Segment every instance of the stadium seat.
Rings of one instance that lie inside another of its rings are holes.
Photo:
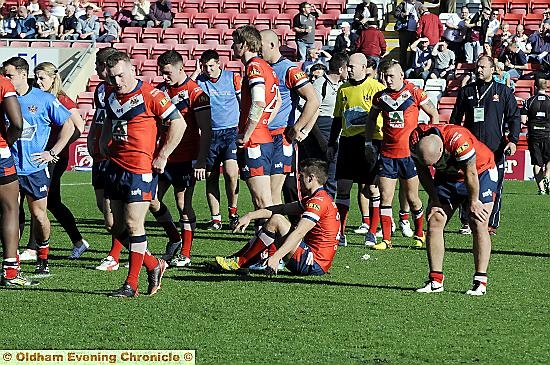
[[[142,41],[146,39],[153,39],[160,43],[164,29],[160,28],[147,28],[147,30],[143,33],[141,37]]]
[[[178,42],[182,39],[183,35],[183,33],[187,30],[183,28],[168,28],[164,30],[162,37],[162,41],[164,42],[169,39],[174,39],[178,41]]]
[[[190,59],[191,57],[192,46],[187,44],[179,44],[174,46],[174,50],[180,53],[184,59]]]
[[[87,87],[87,91],[91,91],[93,92],[97,86],[101,81],[101,80],[97,74],[92,74],[89,79],[88,82]]]
[[[445,123],[445,124],[449,123],[451,114],[452,114],[452,109],[440,109],[439,111],[439,115],[440,123]]]
[[[175,48],[175,44],[160,43],[152,47],[151,54],[151,58],[155,59],[159,57],[158,56],[167,51],[172,50]]]
[[[412,79],[405,79],[409,82],[421,89],[425,89],[424,88],[425,83],[423,79],[416,79],[410,78]]]
[[[241,62],[239,61],[230,61],[226,63],[224,68],[231,71],[237,72],[242,74],[243,68],[243,66]]]
[[[247,13],[242,13],[244,14],[240,14],[236,15],[233,21],[233,26],[235,29],[241,26],[245,25],[254,24],[255,16]]]
[[[184,12],[179,12],[174,15],[173,22],[173,26],[177,28],[190,28],[192,23],[192,16],[195,14],[192,14]]]
[[[216,13],[220,13],[223,8],[223,0],[203,0],[202,8],[202,12],[208,12],[205,10],[210,9],[214,9]]]
[[[262,0],[244,0],[243,5],[242,3],[242,8],[248,10],[257,10],[260,14],[262,10]]]
[[[185,12],[185,9],[196,9],[197,12],[200,12],[202,10],[203,0],[183,0],[179,8],[181,12]]]
[[[45,41],[34,41],[36,42],[32,42],[32,47],[35,48],[48,48],[50,47],[50,43]]]
[[[524,15],[528,13],[531,5],[531,0],[512,0],[514,1],[510,1],[509,9],[509,13],[515,14],[519,14]]]
[[[504,13],[506,13],[508,10],[508,1],[510,0],[492,0],[491,5],[492,9],[499,10],[499,12]]]
[[[203,29],[191,28],[190,28],[185,30],[185,31],[182,35],[182,39],[183,43],[187,43],[190,44],[186,41],[196,41],[197,44],[201,42],[203,37],[204,31]]]
[[[439,103],[439,101],[443,94],[441,91],[437,90],[427,90],[426,93],[434,105],[435,106],[437,107]]]
[[[92,107],[93,107],[94,97],[94,92],[90,91],[91,92],[82,92],[78,94],[77,99],[77,104],[79,108],[85,108],[87,107],[83,105],[88,105]]]
[[[266,29],[271,29],[274,22],[274,18],[276,18],[271,14],[258,14],[255,19],[254,24],[254,26],[265,25],[269,28]]]
[[[202,39],[203,39],[203,43],[214,44],[219,44],[222,42],[223,34],[223,30],[214,28],[210,29],[207,29],[204,33]]]
[[[140,71],[142,67],[143,62],[145,59],[141,57],[139,58],[132,57],[131,59],[131,63],[134,67],[136,71],[136,74],[140,74]],[[142,54],[141,56],[143,56]]]
[[[537,14],[541,14],[549,7],[548,0],[532,0],[531,3],[531,13]]]
[[[130,55],[133,45],[129,43],[114,43],[113,46],[116,49],[122,52],[124,52]]]
[[[139,41],[134,38],[121,38],[120,43],[124,43],[132,45],[134,45],[138,43],[138,42]]]
[[[265,0],[264,3],[263,9],[267,14],[267,10],[276,10],[278,14],[283,12],[283,5],[284,5],[283,1],[275,0]]]
[[[220,56],[221,57],[226,57],[230,59],[232,58],[233,52],[231,46],[229,45],[222,44],[217,47],[216,50]]]
[[[210,28],[210,26],[213,22],[213,14],[209,13],[198,13],[193,17],[192,22],[192,27],[196,28],[200,28],[205,30]]]
[[[275,19],[274,22],[276,26],[283,25],[288,25],[291,29],[292,27],[293,19],[293,15],[291,15],[287,13],[281,13],[283,14],[279,14]]]
[[[346,2],[339,0],[327,0],[325,4],[324,10],[325,12],[329,10],[339,10],[340,12],[344,12],[346,6]]]
[[[144,60],[141,67],[141,74],[147,76],[154,76],[158,75],[158,68],[156,60],[155,60],[147,59],[149,60]]]
[[[136,43],[132,48],[132,57],[134,57],[139,55],[143,55],[146,57],[144,58],[149,58],[151,55],[151,53],[153,46],[152,44],[142,43]]]
[[[122,39],[131,38],[135,39],[138,43],[141,39],[141,35],[144,28],[138,27],[125,27],[121,37]]]
[[[186,60],[184,64],[184,70],[187,74],[191,74],[195,71],[196,67],[196,61],[194,60]]]
[[[523,14],[519,13],[506,13],[502,19],[502,22],[505,22],[510,24],[511,25],[516,25],[516,26],[521,23],[522,23],[523,18]]]
[[[285,4],[284,5],[284,12],[288,14],[289,13],[295,13],[299,12],[299,6],[302,1],[303,0],[286,0]]]
[[[224,7],[224,12],[228,13],[228,10],[236,10],[238,14],[239,13],[241,12],[242,5],[242,1],[240,0],[225,0]]]
[[[228,29],[232,28],[233,24],[233,20],[235,16],[233,14],[225,13],[219,13],[214,16],[213,22],[212,24],[213,28],[220,29]]]
[[[10,42],[10,47],[19,47],[26,48],[30,47],[29,42],[23,41],[14,41]]]
[[[440,98],[439,103],[439,107],[442,108],[446,108],[450,107],[452,109],[456,103],[456,97],[446,96],[444,96]]]
[[[159,75],[152,78],[151,83],[155,86],[159,85],[160,83],[164,82],[164,77]]]
[[[212,45],[206,44],[200,44],[198,45],[192,49],[192,55],[191,53],[192,58],[198,59],[205,51],[213,49],[215,50],[216,48],[217,47]]]
[[[515,91],[516,93],[521,92],[525,92],[530,93],[532,96],[534,92],[534,80],[517,80],[515,83]]]
[[[439,91],[443,93],[445,91],[446,87],[446,80],[442,79],[428,79],[425,84],[424,90],[429,91],[427,90],[432,90]]]

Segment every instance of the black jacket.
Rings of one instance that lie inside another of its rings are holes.
[[[498,161],[503,157],[503,152],[507,142],[505,134],[506,127],[509,131],[507,138],[511,142],[518,143],[521,126],[520,114],[516,100],[511,89],[505,85],[495,82],[487,83],[478,80],[477,82],[471,83],[460,89],[449,123],[461,125],[464,119],[463,125],[473,133],[476,138],[488,146],[495,154],[495,160]],[[486,91],[489,86],[491,88],[482,99],[479,105],[484,108],[484,121],[480,122],[474,122],[474,108],[478,106],[478,92],[480,96]]]
[[[355,48],[356,48],[355,44],[358,37],[358,35],[357,34],[352,32],[349,37],[350,39],[350,52],[346,52],[347,44],[344,38],[343,34],[339,34],[335,40],[335,44],[333,50],[334,53],[346,53],[351,54],[355,52]]]

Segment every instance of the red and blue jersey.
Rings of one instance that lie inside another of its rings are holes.
[[[194,80],[187,78],[181,85],[172,87],[162,82],[157,88],[165,93],[180,112],[184,118],[187,126],[181,141],[169,157],[167,161],[172,162],[183,162],[195,160],[197,158],[200,146],[200,132],[197,123],[195,113],[204,110],[210,110],[210,98]],[[167,131],[163,130],[161,134],[161,145],[164,143]]]
[[[249,140],[249,145],[254,145],[272,142],[272,138],[268,128],[268,123],[274,118],[273,114],[278,101],[279,89],[279,81],[275,72],[269,64],[264,60],[258,57],[253,57],[245,64],[245,74],[242,85],[241,109],[238,129],[240,134],[244,133],[248,124],[248,118],[252,105],[252,98],[251,91],[254,86],[260,85],[264,85],[265,89],[265,101],[266,105],[260,119],[253,132]]]
[[[94,97],[95,111],[92,122],[95,126],[93,139],[94,141],[93,146],[93,150],[89,152],[94,161],[98,162],[104,159],[103,156],[101,156],[99,147],[100,139],[104,123],[106,116],[106,95],[113,91],[113,87],[104,81],[98,84],[94,92]]]
[[[275,63],[271,65],[279,80],[279,89],[282,101],[280,109],[269,125],[269,130],[273,131],[281,129],[280,133],[282,133],[287,126],[293,126],[295,123],[295,112],[300,98],[297,92],[298,89],[310,83],[309,79],[306,73],[299,68],[296,64],[283,57]]]
[[[383,137],[382,146],[380,152],[382,156],[390,158],[405,158],[410,156],[409,141],[410,134],[418,126],[419,109],[422,104],[429,102],[427,95],[424,91],[406,80],[401,90],[397,91],[386,89],[375,94],[373,101],[373,108],[380,109],[383,117],[383,125],[382,129]]]
[[[461,126],[453,125],[431,125],[421,124],[411,133],[410,140],[410,148],[413,154],[414,154],[418,141],[424,136],[434,134],[440,137],[443,142],[443,151],[442,156],[433,167],[436,169],[436,174],[444,175],[446,181],[464,181],[464,175],[463,166],[469,161],[475,158],[478,175],[487,170],[495,167],[494,157],[492,151],[484,144],[475,138],[475,136],[467,129]]]
[[[9,153],[9,151],[6,139],[6,132],[7,134],[6,125],[7,125],[6,121],[4,105],[4,100],[10,97],[17,97],[16,91],[13,85],[10,80],[3,76],[0,76],[0,149],[7,149],[3,154]]]
[[[199,75],[197,79],[197,83],[201,88],[210,98],[211,112],[211,126],[213,131],[237,127],[239,120],[239,98],[241,93],[242,77],[237,73],[223,70],[217,79],[213,79],[203,74]]]
[[[152,163],[157,144],[158,126],[162,123],[168,123],[179,115],[176,108],[165,94],[148,83],[139,81],[135,89],[127,94],[119,95],[114,91],[106,96],[106,115],[112,123],[112,135],[108,158],[127,171],[136,174],[145,174],[152,173]]]
[[[301,218],[310,220],[316,224],[305,236],[304,240],[314,254],[315,261],[321,266],[326,273],[331,266],[338,246],[338,242],[340,234],[340,220],[338,211],[336,205],[328,192],[324,188],[320,188],[310,196],[302,199],[300,203],[304,211]]]
[[[18,100],[20,104],[23,118],[23,128],[21,136],[11,148],[14,157],[18,175],[26,176],[45,169],[47,164],[40,165],[33,161],[33,154],[45,151],[50,134],[52,125],[62,126],[70,117],[70,111],[60,103],[58,99],[53,95],[36,88],[30,88],[28,92],[24,95],[18,96]]]

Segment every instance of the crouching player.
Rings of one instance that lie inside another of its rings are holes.
[[[331,266],[337,249],[340,232],[339,214],[333,199],[323,186],[327,180],[328,172],[327,162],[316,159],[305,159],[300,166],[300,180],[302,192],[306,197],[301,201],[273,206],[253,211],[240,218],[235,231],[244,231],[252,220],[263,219],[268,219],[261,229],[235,257],[228,258],[216,257],[216,263],[222,270],[233,271],[247,267],[259,261],[261,252],[273,244],[277,247],[277,251],[267,261],[267,271],[276,275],[280,260],[284,260],[286,268],[296,275],[324,275]],[[284,216],[287,215],[301,215],[295,228]]]
[[[484,144],[480,142],[465,128],[453,125],[419,125],[410,136],[410,148],[416,164],[419,178],[429,197],[427,239],[426,243],[430,273],[425,286],[416,291],[423,293],[443,292],[444,227],[462,202],[467,202],[469,209],[469,223],[472,230],[475,271],[472,288],[465,293],[476,296],[485,295],[487,286],[487,271],[491,249],[491,242],[487,227],[497,185],[498,176],[492,152]],[[433,166],[436,171],[433,179],[428,166]]]

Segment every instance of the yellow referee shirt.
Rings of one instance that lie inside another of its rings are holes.
[[[349,137],[365,133],[369,112],[372,106],[372,101],[375,94],[380,91],[385,89],[384,85],[378,81],[369,77],[362,84],[354,86],[348,82],[344,83],[339,89],[337,93],[334,113],[334,117],[342,117],[342,127],[341,136]],[[377,124],[373,134],[373,139],[382,140],[382,128],[383,120],[381,114],[377,117]]]

